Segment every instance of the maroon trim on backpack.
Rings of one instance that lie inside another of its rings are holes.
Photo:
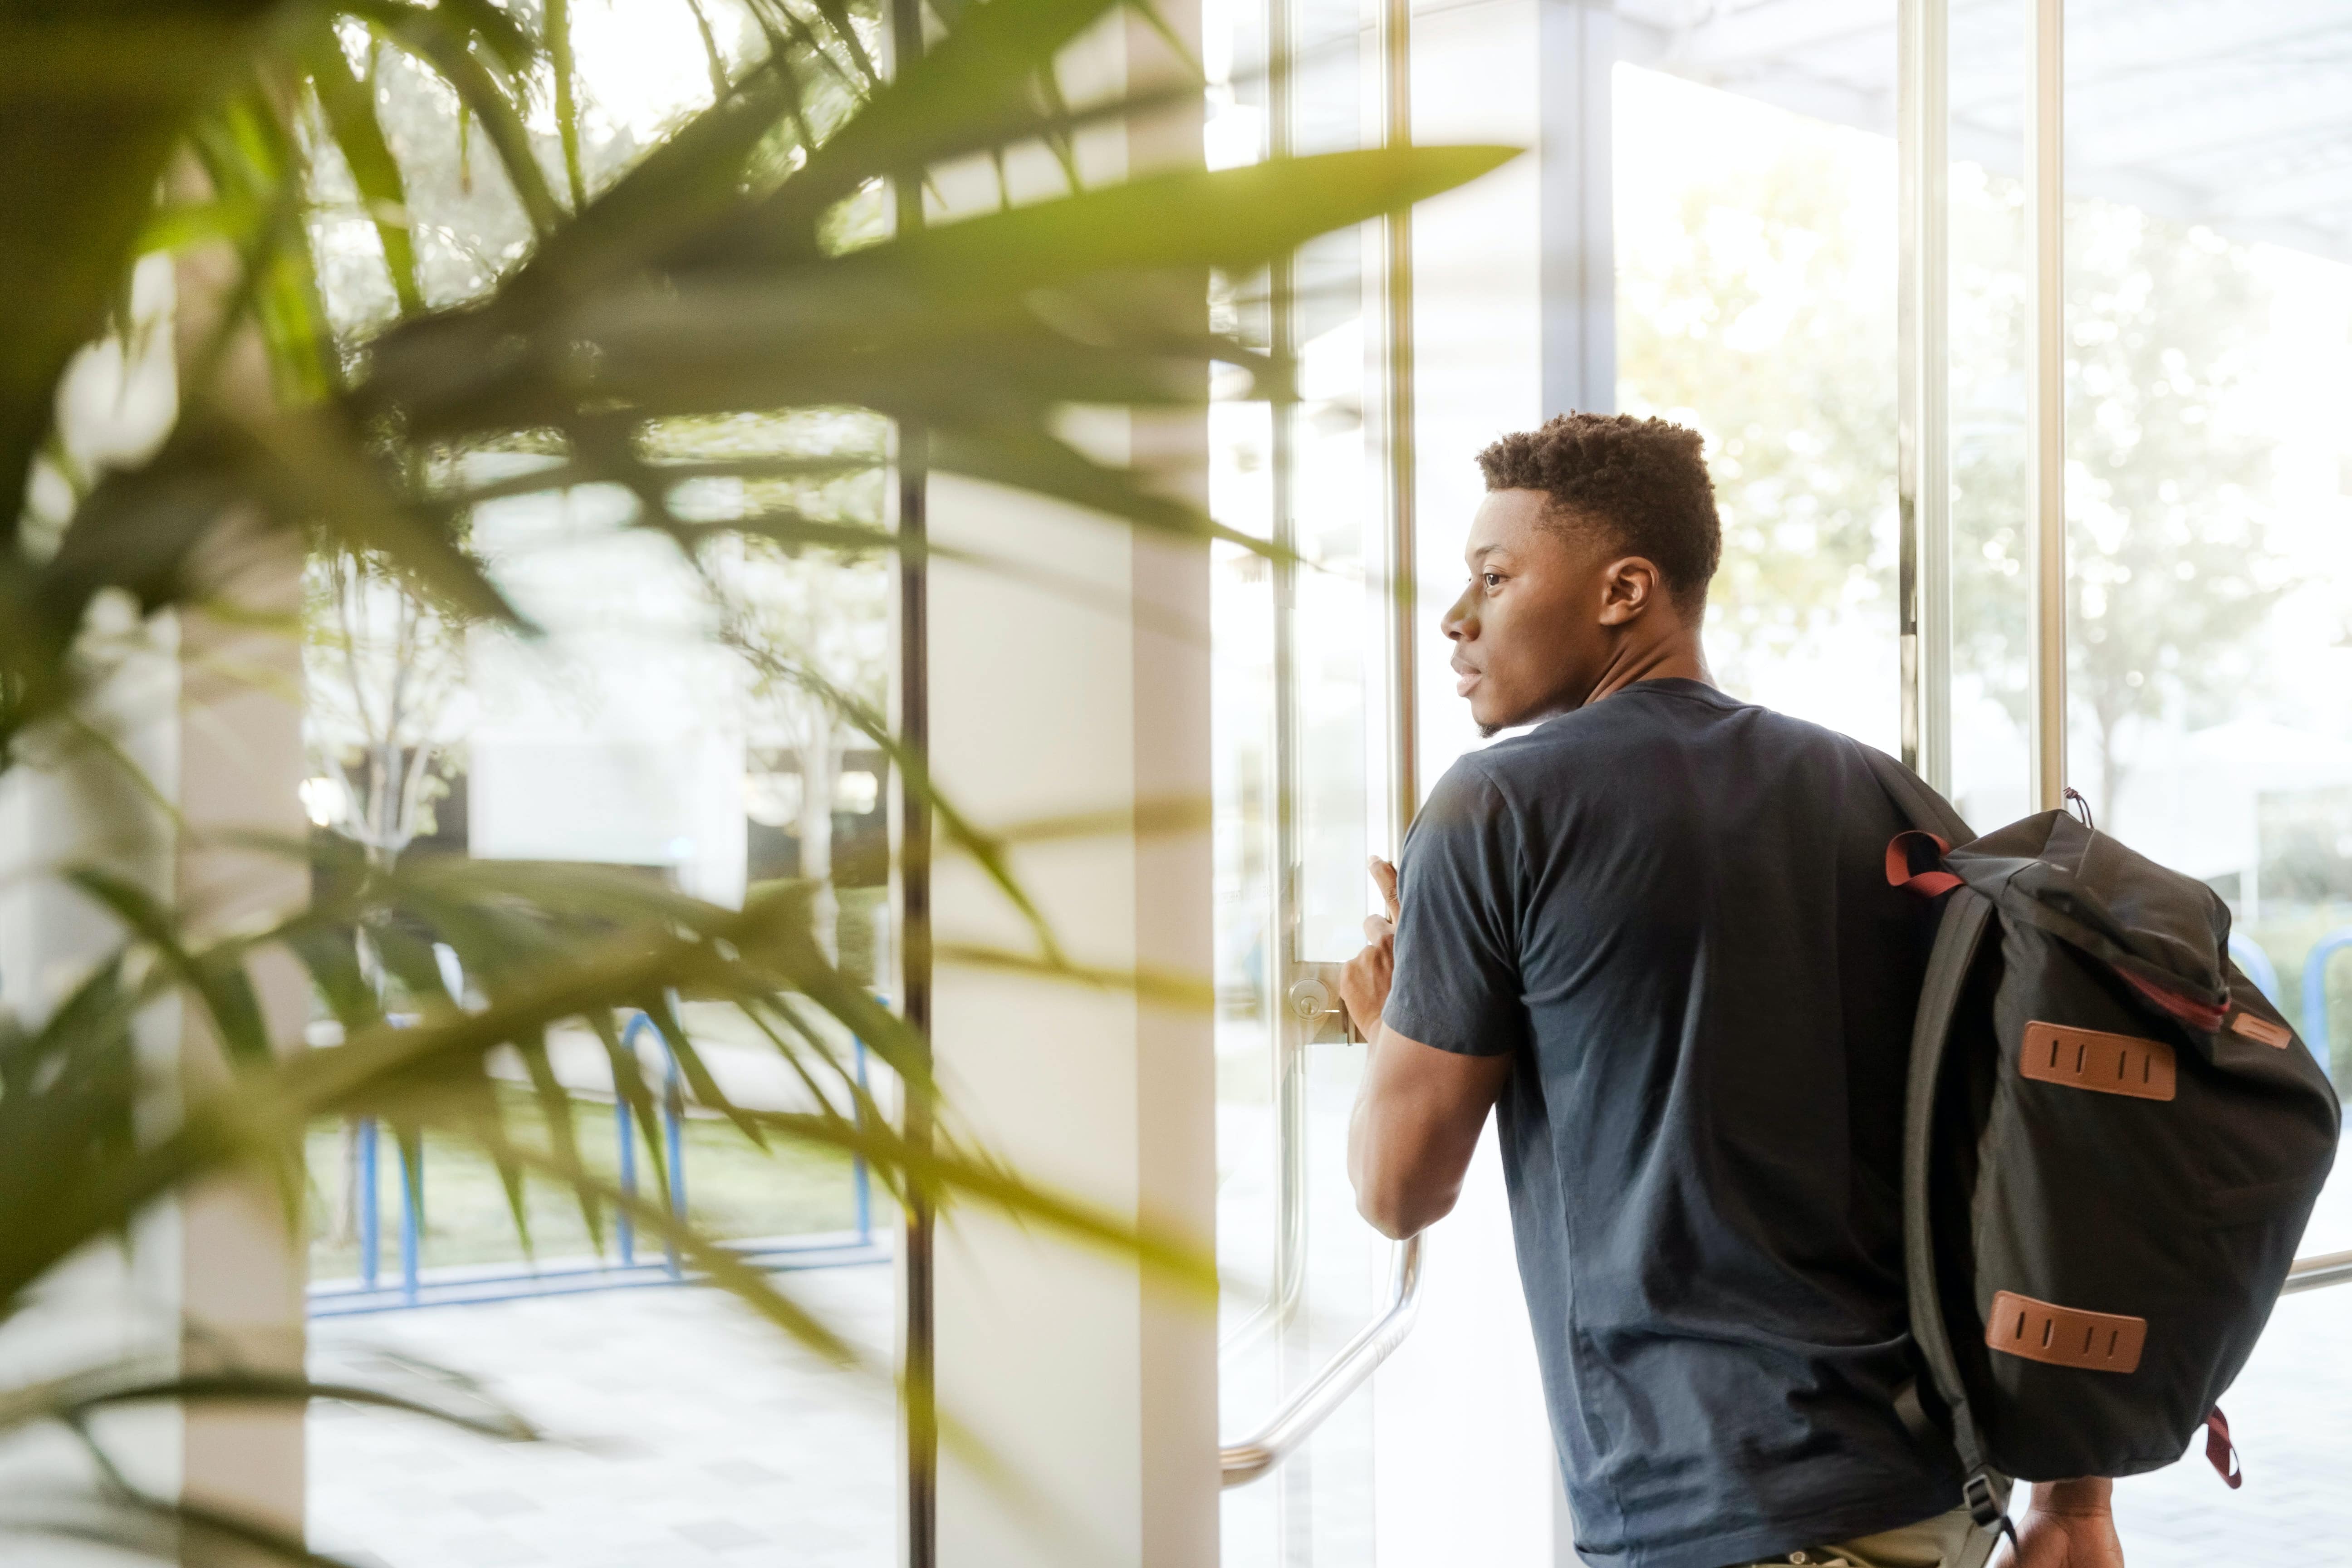
[[[1961,885],[1961,879],[1940,867],[1943,858],[1952,845],[1939,835],[1914,828],[1898,834],[1888,842],[1885,867],[1889,884],[1932,899]],[[1933,846],[1933,854],[1923,867],[1916,864],[1915,854],[1924,846]]]
[[[2231,1436],[2227,1419],[2217,1405],[2206,1417],[2206,1456],[2217,1472],[2232,1490],[2242,1488],[2243,1478],[2242,1466]]]
[[[2146,998],[2172,1016],[2196,1028],[2209,1033],[2220,1031],[2228,1016],[2229,1008],[2226,999],[2220,1005],[2206,1004],[2151,982],[2127,970],[2116,968],[2116,972]]]

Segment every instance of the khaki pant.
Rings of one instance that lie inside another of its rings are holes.
[[[1874,1534],[1845,1542],[1797,1552],[1748,1568],[1777,1568],[1783,1564],[1846,1565],[1850,1568],[1981,1568],[1990,1557],[1997,1536],[1975,1527],[1965,1507],[1898,1530]]]

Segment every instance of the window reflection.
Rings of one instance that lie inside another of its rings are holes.
[[[1705,633],[1717,679],[1731,692],[1895,750],[1899,710],[1895,566],[1895,169],[1892,137],[1808,117],[1759,100],[1622,65],[1613,79],[1620,407],[1695,426],[1705,435],[1726,541]]]
[[[2326,933],[2352,926],[2352,201],[2340,108],[2352,79],[2352,17],[2307,13],[2290,48],[2268,9],[2203,4],[2172,7],[2153,28],[2116,5],[2068,8],[2066,262],[2069,776],[2097,805],[2103,828],[2218,889],[2232,908],[2244,968],[2275,976],[2274,999],[2346,1083],[2352,1062],[2352,957],[2305,1004],[2305,965]],[[2136,1565],[2203,1563],[2221,1540],[2262,1539],[2306,1554],[2352,1526],[2339,1470],[2351,1435],[2352,1367],[2342,1352],[2343,1292],[2324,1290],[2284,1301],[2226,1405],[2248,1469],[2245,1490],[2228,1493],[2194,1461],[2120,1486],[2117,1511]],[[2352,1247],[2352,1183],[2339,1168],[2305,1237],[2305,1254]]]

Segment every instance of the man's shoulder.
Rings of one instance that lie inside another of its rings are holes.
[[[1415,815],[1416,825],[1450,826],[1487,823],[1510,807],[1495,766],[1496,747],[1492,746],[1461,754],[1432,785]]]
[[[1659,746],[1674,746],[1702,741],[1790,745],[1843,741],[1836,733],[1695,680],[1676,679],[1636,683],[1603,700],[1553,717],[1531,728],[1496,741],[1463,759],[1476,758],[1486,777],[1507,781],[1524,774],[1546,773],[1568,760],[1589,760]]]
[[[1443,787],[1460,808],[1475,804],[1544,814],[1565,801],[1643,812],[1668,808],[1686,795],[1693,805],[1711,793],[1702,780],[1732,777],[1790,790],[1805,800],[1853,801],[1874,773],[1868,746],[1837,730],[1685,680],[1641,686],[1465,754],[1449,771]]]
[[[1833,756],[1856,767],[1866,767],[1864,744],[1841,731],[1692,679],[1638,682],[1612,698],[1563,715],[1488,750],[1491,755],[1519,743],[1530,761],[1563,748],[1635,747],[1652,742],[1702,738],[1715,743]]]

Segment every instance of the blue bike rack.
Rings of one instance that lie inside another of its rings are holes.
[[[356,1123],[359,1192],[359,1239],[362,1289],[373,1292],[378,1286],[380,1245],[380,1219],[377,1184],[376,1123],[373,1118],[364,1118]]]
[[[856,1227],[860,1246],[871,1246],[872,1237],[870,1186],[869,1174],[865,1155],[860,1152],[853,1154],[853,1174]],[[866,1117],[864,1098],[868,1089],[866,1050],[861,1038],[854,1041],[855,1059],[855,1076],[860,1097],[856,1108],[858,1131],[864,1132]]]
[[[402,1304],[413,1306],[418,1302],[423,1176],[423,1143],[420,1131],[415,1145],[413,1160],[408,1145],[396,1142],[402,1185],[402,1220],[400,1237]]]
[[[356,1120],[359,1294],[372,1295],[381,1290],[381,1232],[379,1186],[379,1126],[373,1117]],[[401,1221],[398,1239],[400,1264],[399,1302],[405,1305],[416,1305],[419,1299],[419,1207],[422,1180],[421,1143],[415,1170],[411,1166],[408,1152],[394,1141],[402,1197]]]
[[[379,1171],[381,1131],[375,1118],[356,1120],[358,1279],[354,1285],[311,1290],[310,1315],[330,1316],[675,1282],[688,1278],[674,1244],[666,1239],[661,1265],[638,1264],[634,1224],[625,1211],[615,1215],[617,1260],[515,1270],[509,1267],[435,1270],[428,1278],[420,1266],[424,1173],[421,1142],[413,1153],[394,1141],[401,1192],[398,1281],[388,1289],[382,1278]],[[735,1246],[745,1261],[771,1270],[882,1262],[874,1237],[870,1172],[862,1154],[852,1153],[855,1232],[790,1237]],[[662,1058],[662,1150],[671,1212],[682,1221],[687,1215],[684,1080],[675,1053],[649,1015],[634,1013],[623,1030],[622,1047],[633,1050],[641,1033],[650,1032]],[[638,1191],[636,1131],[630,1101],[615,1093],[618,1186],[631,1197]],[[855,1040],[854,1074],[859,1091],[858,1123],[864,1126],[863,1093],[869,1088],[866,1047]]]
[[[664,1035],[646,1013],[634,1014],[621,1037],[624,1054],[633,1050],[640,1033],[651,1033],[662,1058],[663,1088],[660,1110],[670,1206],[673,1215],[682,1223],[687,1216],[683,1134],[683,1088],[680,1069]],[[636,1189],[633,1120],[629,1100],[616,1096],[616,1117],[619,1141],[620,1184],[624,1194],[634,1199]],[[634,1265],[634,1228],[625,1212],[618,1216],[624,1265]],[[665,1239],[665,1265],[672,1279],[683,1277],[674,1242]]]
[[[2232,931],[2228,942],[2229,954],[2274,1006],[2280,1001],[2280,989],[2275,967],[2264,950],[2239,932]]]
[[[2326,934],[2314,945],[2305,961],[2303,982],[2305,1038],[2323,1069],[2333,1079],[2333,1036],[2328,1011],[2326,981],[2329,961],[2336,952],[2352,946],[2352,926],[2342,926]]]

